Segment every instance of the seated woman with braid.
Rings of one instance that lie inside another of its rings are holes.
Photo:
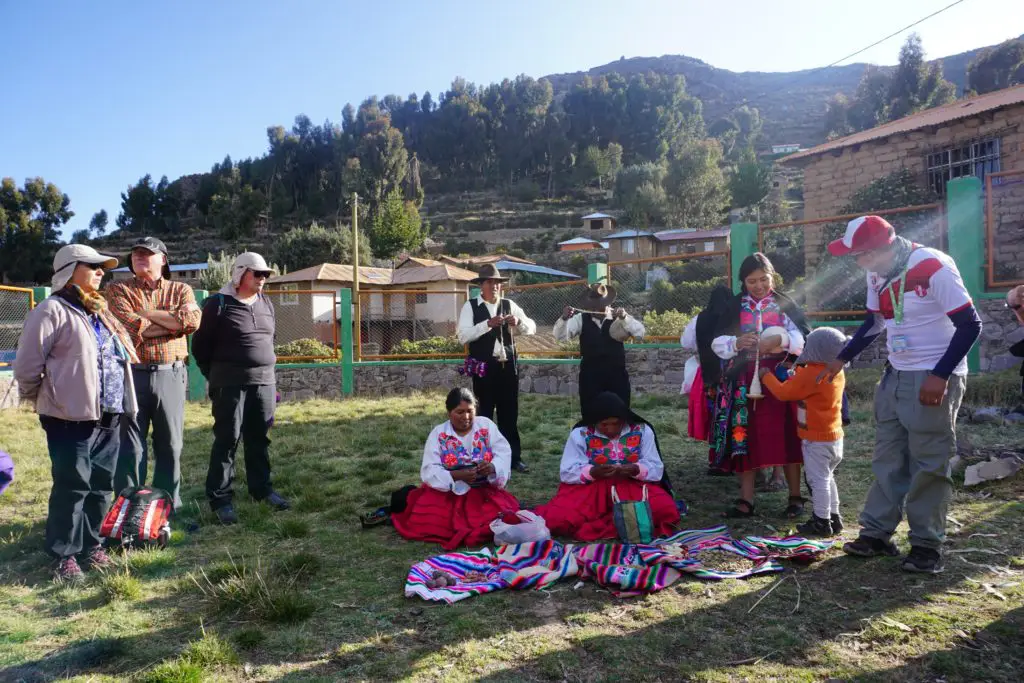
[[[440,543],[448,551],[461,546],[482,545],[493,540],[489,524],[502,513],[519,511],[520,505],[516,498],[505,490],[510,475],[511,461],[511,447],[495,423],[486,418],[476,416],[477,401],[472,391],[466,388],[456,388],[449,392],[446,401],[449,419],[433,429],[426,441],[421,469],[422,486],[408,493],[404,510],[392,515],[391,520],[398,533],[406,539]]]
[[[537,509],[536,513],[544,518],[552,534],[587,542],[617,537],[613,516],[612,487],[622,501],[640,501],[646,485],[653,517],[655,537],[673,532],[673,525],[680,520],[680,513],[664,481],[664,468],[653,427],[644,419],[631,411],[617,394],[604,391],[588,403],[588,414],[573,429],[565,445],[560,468],[561,485],[553,499]]]

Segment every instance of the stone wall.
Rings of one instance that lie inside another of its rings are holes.
[[[995,300],[984,300],[977,304],[983,324],[981,344],[980,366],[981,372],[1002,370],[1017,367],[1022,360],[1009,354],[1009,347],[1024,339],[1024,327],[1020,326],[1012,311],[1006,308],[1005,299],[1000,298]]]
[[[1001,169],[1024,169],[1024,104],[929,129],[913,131],[867,142],[817,156],[807,162],[804,171],[804,218],[809,219],[838,215],[853,193],[879,178],[905,168],[920,178],[922,186],[926,183],[926,157],[928,153],[981,137],[1000,137]],[[815,266],[826,247],[822,226],[807,226],[806,232],[807,267]]]

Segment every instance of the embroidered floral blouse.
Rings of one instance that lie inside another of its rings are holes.
[[[785,328],[789,336],[789,341],[786,351],[791,354],[798,355],[802,352],[804,344],[804,336],[797,326],[783,311],[772,295],[770,294],[758,301],[749,295],[744,296],[741,303],[740,322],[741,334],[761,332],[770,327],[777,326]],[[715,338],[712,342],[712,349],[718,357],[728,360],[738,355],[735,336],[724,335]]]
[[[454,480],[451,471],[462,467],[490,462],[496,471],[486,479],[492,485],[503,488],[508,484],[511,466],[511,447],[494,422],[487,418],[477,416],[468,434],[462,436],[458,435],[449,421],[435,427],[426,440],[421,470],[422,481],[432,488],[461,495],[468,493],[472,488],[468,482]]]
[[[633,425],[626,423],[617,439],[610,439],[588,426],[573,429],[565,445],[560,467],[560,480],[567,484],[586,484],[594,481],[590,473],[593,466],[607,464],[622,465],[637,464],[639,468],[637,480],[653,482],[662,480],[664,466],[655,444],[654,433],[650,426],[645,424]]]

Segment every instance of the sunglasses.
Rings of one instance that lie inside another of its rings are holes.
[[[266,279],[271,276],[271,272],[261,271],[252,271],[255,278],[262,279]]]
[[[90,269],[94,271],[103,270],[103,264],[94,264],[79,262],[80,265],[83,265]]]
[[[1014,311],[1018,311],[1024,308],[1024,304],[1019,303],[1015,304],[1006,303],[1006,307],[1009,309]]]

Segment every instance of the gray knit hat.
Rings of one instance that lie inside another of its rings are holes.
[[[806,338],[804,348],[798,359],[798,362],[805,363],[815,362],[820,363],[827,363],[835,360],[847,343],[847,338],[839,329],[828,327],[821,327],[813,330]]]

